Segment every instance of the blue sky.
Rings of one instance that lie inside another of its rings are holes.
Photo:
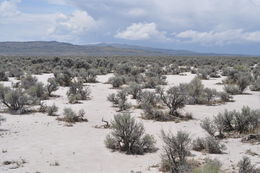
[[[175,49],[186,49],[201,52],[232,53],[260,55],[260,0],[0,0],[0,41],[34,41],[39,40],[46,41],[53,40],[73,43],[76,44],[88,44],[104,42],[111,43],[120,43],[153,47]]]

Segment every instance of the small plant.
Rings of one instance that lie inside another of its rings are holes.
[[[158,88],[157,90],[160,96],[160,98],[165,105],[169,108],[169,115],[171,116],[175,116],[179,117],[180,115],[177,111],[185,106],[186,96],[181,90],[179,87],[172,87],[165,92],[164,91],[162,88]]]
[[[248,157],[244,157],[240,162],[239,160],[238,166],[239,170],[237,171],[240,173],[257,173],[257,171],[254,165],[252,165],[250,159]]]
[[[233,98],[231,95],[226,92],[219,92],[218,94],[220,98],[221,102],[231,102]]]
[[[97,71],[93,69],[85,70],[84,69],[79,72],[79,77],[86,83],[95,83],[97,82],[96,77],[97,79]]]
[[[233,111],[229,111],[225,110],[223,113],[219,113],[218,115],[214,117],[213,121],[211,121],[207,118],[204,119],[201,123],[201,127],[208,132],[211,136],[218,137],[222,138],[226,136],[224,135],[229,133],[234,132],[241,134],[245,134],[250,132],[254,132],[259,128],[260,110],[253,110],[248,107],[244,106],[241,110],[241,112]],[[218,135],[216,136],[216,132],[218,132]]]
[[[73,81],[70,86],[69,91],[67,93],[68,98],[70,103],[77,103],[78,100],[87,100],[90,96],[91,92],[89,87],[85,87],[84,89],[83,84],[81,81]]]
[[[47,112],[48,116],[57,116],[56,113],[58,111],[58,107],[54,104],[52,106],[48,106],[47,108]]]
[[[218,92],[214,89],[206,88],[204,90],[204,95],[207,101],[207,104],[211,105],[214,104],[215,100],[214,102],[214,98],[217,96]]]
[[[139,84],[135,83],[131,83],[127,89],[127,92],[132,95],[133,100],[134,99],[137,99],[140,95],[142,91],[142,88]]]
[[[258,77],[252,84],[252,86],[250,88],[251,91],[260,91],[260,77]]]
[[[49,78],[48,81],[48,83],[46,87],[47,88],[48,96],[51,97],[53,92],[58,90],[59,87],[57,82],[55,78]]]
[[[127,102],[127,92],[123,90],[121,91],[120,91],[116,94],[112,93],[114,94],[111,94],[107,97],[108,101],[112,102],[115,107],[116,105],[119,109],[119,111],[123,111],[129,109],[131,107],[130,103]]]
[[[162,162],[161,169],[165,171],[170,171],[168,172],[174,173],[187,172],[189,168],[189,164],[187,162],[187,156],[190,155],[190,142],[191,140],[188,134],[184,132],[180,131],[178,131],[176,136],[175,136],[171,133],[167,134],[166,135],[164,131],[162,131],[162,136],[164,144],[164,153],[162,156]]]
[[[117,76],[109,78],[108,83],[112,84],[113,88],[118,88],[124,84],[126,83],[125,78],[121,76]]]
[[[193,101],[194,104],[199,104],[202,102],[200,101],[203,93],[204,87],[204,86],[199,78],[195,77],[197,78],[195,78],[189,83],[188,88],[188,93],[191,97]]]
[[[88,120],[85,118],[84,117],[85,113],[83,109],[79,110],[78,114],[74,112],[71,108],[65,108],[63,113],[64,115],[64,117],[62,118],[58,118],[58,120],[63,121],[69,123],[83,122],[87,122]]]
[[[118,114],[114,116],[114,120],[111,123],[112,132],[106,137],[105,143],[106,147],[115,150],[117,150],[125,152],[128,154],[142,154],[147,152],[151,152],[155,151],[155,145],[154,147],[155,141],[153,137],[153,136],[146,134],[142,123],[140,123],[136,122],[134,118],[129,115],[131,114],[127,113],[122,113],[124,114]]]
[[[54,76],[57,82],[60,86],[70,86],[70,85],[72,81],[75,76],[73,72],[70,70],[66,69],[62,71],[58,71],[54,72]]]
[[[37,83],[37,78],[32,76],[33,75],[28,74],[27,75],[21,78],[21,82],[19,83],[21,83],[21,87],[27,90],[28,89],[33,86]]]
[[[213,137],[209,136],[210,137],[202,138],[197,138],[197,139],[193,141],[192,145],[192,149],[196,151],[204,151],[208,153],[217,154],[221,154],[225,148],[225,145],[221,144],[220,143],[220,142]]]
[[[4,86],[0,84],[0,100],[2,103],[2,104],[6,106],[10,111],[18,113],[23,113],[25,104],[26,105],[30,105],[34,103],[33,102],[31,98],[23,91],[20,88],[16,89],[12,89],[9,87],[4,87]]]
[[[158,105],[157,105],[160,101],[159,95],[158,97],[155,92],[145,91],[143,92],[141,92],[139,97],[137,99],[138,104],[139,102],[140,107],[143,107],[145,105],[149,105],[153,107],[158,107]]]
[[[0,81],[8,81],[8,77],[4,71],[0,71]]]
[[[207,131],[209,135],[214,136],[215,136],[216,130],[215,126],[214,125],[210,120],[209,118],[205,118],[204,121],[203,119],[200,125],[202,129],[203,128],[206,132]]]
[[[47,97],[47,91],[43,84],[44,83],[38,82],[35,83],[35,84],[26,90],[26,91],[31,97],[36,98],[40,100],[48,98]]]
[[[238,79],[237,84],[239,88],[240,93],[243,93],[246,88],[250,85],[250,82],[251,76],[245,74],[241,74]]]
[[[224,91],[229,94],[234,95],[241,94],[241,92],[238,86],[233,84],[229,84],[224,86]]]

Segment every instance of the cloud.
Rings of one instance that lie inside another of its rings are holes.
[[[129,26],[123,31],[117,33],[115,36],[117,38],[125,39],[130,40],[147,40],[152,38],[161,39],[165,39],[165,33],[157,30],[157,27],[155,23],[134,23]]]
[[[140,8],[132,8],[134,9],[130,9],[127,13],[127,15],[134,17],[138,17],[145,16],[146,13],[145,10],[144,10]]]
[[[260,31],[248,32],[243,31],[243,29],[232,29],[234,30],[229,30],[217,32],[215,31],[206,32],[202,32],[191,30],[189,30],[175,34],[175,37],[181,41],[186,41],[195,43],[208,44],[222,45],[235,43],[252,42],[260,42]]]
[[[0,2],[0,17],[10,17],[15,16],[19,14],[20,14],[20,12],[17,8],[17,4],[21,1],[19,0],[6,0],[2,2]]]
[[[90,30],[96,27],[97,23],[96,22],[86,11],[76,10],[71,15],[67,15],[60,13],[56,15],[56,19],[55,23],[53,27],[49,29],[49,33],[52,34],[77,34],[75,35],[81,34]]]

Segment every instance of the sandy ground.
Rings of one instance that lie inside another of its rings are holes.
[[[83,173],[87,172],[94,173],[130,173],[131,171],[152,172],[159,172],[157,168],[150,168],[159,163],[162,150],[162,142],[160,136],[161,129],[175,133],[179,130],[187,131],[193,139],[199,136],[205,136],[206,132],[199,127],[200,120],[206,117],[212,117],[218,113],[226,109],[231,110],[235,109],[239,110],[245,105],[255,109],[260,107],[260,92],[255,92],[247,91],[248,95],[239,95],[234,97],[235,102],[217,106],[189,105],[183,109],[187,112],[192,112],[195,119],[187,122],[176,123],[172,122],[158,122],[140,119],[141,110],[135,109],[131,110],[132,114],[139,121],[143,122],[147,133],[153,134],[157,141],[157,147],[160,149],[156,152],[143,155],[128,155],[117,152],[112,152],[104,146],[104,142],[105,136],[111,131],[108,129],[98,129],[93,127],[96,125],[101,125],[101,119],[111,120],[116,112],[116,108],[112,107],[111,103],[107,101],[107,96],[111,93],[117,92],[108,84],[104,84],[112,74],[102,76],[98,76],[99,83],[89,85],[92,91],[91,100],[84,101],[80,104],[69,105],[66,96],[67,88],[62,87],[53,94],[61,96],[44,102],[48,105],[54,104],[59,107],[59,114],[62,115],[63,108],[69,107],[76,111],[80,109],[84,109],[89,122],[85,123],[78,123],[70,127],[65,126],[65,123],[57,121],[55,117],[50,117],[44,114],[39,113],[26,115],[20,115],[0,114],[7,119],[1,124],[0,149],[0,163],[7,160],[12,160],[20,162],[23,158],[26,162],[22,166],[16,169],[10,169],[15,165],[0,165],[0,172],[31,173],[39,172],[46,173],[55,173],[59,172],[66,173]],[[223,164],[223,168],[230,170],[244,155],[249,156],[253,163],[260,167],[260,157],[247,155],[245,150],[249,149],[254,152],[260,153],[260,145],[242,144],[239,139],[229,139],[222,142],[226,144],[225,154],[217,155],[212,154],[206,155],[199,152],[192,152],[195,159],[208,157],[219,159]],[[188,73],[186,76],[172,75],[167,75],[167,81],[170,86],[191,81],[194,75]],[[220,92],[224,87],[216,84],[224,78],[203,80],[203,84],[207,87],[216,89]],[[35,75],[41,82],[46,83],[51,74]],[[1,82],[5,85],[10,86],[12,82]],[[52,166],[56,162],[60,164],[57,166]]]

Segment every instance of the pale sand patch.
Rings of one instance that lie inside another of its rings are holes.
[[[101,123],[101,119],[111,120],[116,112],[117,108],[112,107],[111,103],[107,101],[107,97],[110,93],[114,93],[118,90],[112,89],[110,84],[104,84],[113,74],[98,76],[97,79],[102,83],[88,84],[92,91],[91,100],[82,101],[82,104],[69,105],[66,95],[68,88],[62,87],[53,94],[62,96],[45,101],[47,105],[56,104],[59,108],[59,114],[62,115],[63,108],[70,107],[74,110],[84,109],[89,122],[85,123],[78,123],[71,127],[65,127],[63,122],[58,122],[55,117],[49,117],[41,113],[26,115],[16,115],[2,114],[8,120],[2,124],[0,128],[8,130],[0,139],[0,152],[7,149],[7,153],[0,153],[0,163],[6,160],[18,160],[23,157],[27,162],[24,166],[17,169],[9,169],[5,166],[0,166],[0,172],[34,172],[38,171],[46,173],[55,173],[59,172],[66,173],[74,172],[121,173],[130,173],[130,170],[146,172],[159,172],[156,168],[148,170],[148,167],[159,163],[162,150],[162,142],[160,136],[161,129],[175,133],[179,130],[188,131],[193,139],[199,136],[205,136],[206,134],[204,130],[200,128],[200,120],[206,117],[212,117],[225,109],[231,110],[235,109],[240,110],[244,104],[252,108],[260,108],[260,97],[259,92],[253,92],[247,91],[252,95],[240,95],[234,97],[235,102],[217,106],[193,105],[187,105],[183,111],[192,112],[195,119],[187,122],[176,123],[172,122],[158,122],[140,119],[141,110],[132,110],[132,115],[136,117],[138,121],[143,121],[147,133],[153,134],[157,140],[156,146],[160,149],[157,152],[140,156],[127,155],[117,152],[112,152],[104,146],[104,142],[105,136],[109,133],[110,129],[96,129],[94,126]],[[226,154],[218,155],[204,155],[198,152],[193,152],[195,155],[195,159],[209,157],[218,159],[222,162],[225,169],[231,169],[232,165],[236,165],[239,160],[244,156],[247,149],[260,153],[260,145],[241,144],[240,139],[229,139],[224,141],[227,147]],[[189,74],[185,76],[171,75],[166,78],[170,85],[177,85],[180,83],[192,81],[194,75]],[[207,85],[207,87],[214,88],[221,90],[223,86],[214,84],[223,80],[222,79],[203,80],[203,84]],[[53,75],[48,74],[36,76],[44,83]],[[248,155],[252,161],[260,166],[260,160],[259,156],[250,156]],[[56,161],[59,163],[59,166],[49,166]]]

